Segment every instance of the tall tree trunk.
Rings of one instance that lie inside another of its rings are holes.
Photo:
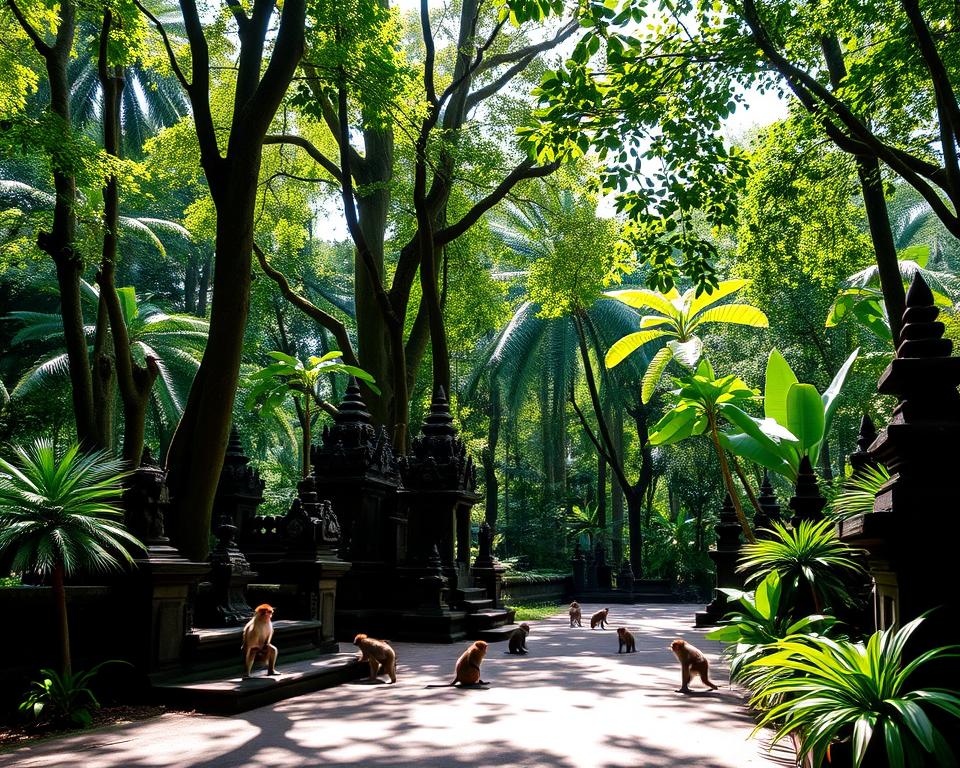
[[[65,571],[62,563],[58,562],[52,571],[51,584],[54,604],[57,615],[58,638],[60,647],[61,667],[62,674],[66,676],[72,674],[72,665],[68,618],[65,585]]]
[[[303,403],[304,418],[302,434],[302,467],[301,478],[306,479],[310,474],[311,468],[310,464],[311,442],[311,394],[304,394]]]
[[[624,494],[615,472],[611,478],[612,541],[612,562],[618,567],[623,560]],[[622,407],[618,404],[614,404],[612,411],[612,435],[615,443],[614,447],[618,457],[622,457],[623,447],[623,431],[624,427]]]
[[[268,0],[255,0],[249,16],[239,4],[231,7],[238,24],[240,45],[237,63],[233,111],[225,157],[221,154],[210,103],[210,55],[199,11],[194,0],[179,0],[191,52],[191,79],[189,83],[174,59],[171,64],[190,97],[203,168],[217,213],[215,247],[218,263],[214,276],[208,341],[167,457],[168,477],[175,508],[174,525],[178,547],[191,559],[201,560],[207,556],[213,503],[227,445],[239,376],[244,334],[249,312],[255,205],[264,143],[268,129],[290,85],[303,54],[305,42],[306,7],[303,0],[284,0],[275,33],[270,28],[274,5]],[[268,61],[264,61],[264,49],[269,36],[272,46]]]
[[[597,522],[602,531],[601,535],[605,540],[607,537],[606,529],[607,521],[607,463],[603,455],[598,453],[597,488]]]
[[[876,157],[857,155],[856,162],[868,223],[873,244],[880,282],[892,334],[894,349],[898,346],[902,324],[902,316],[905,309],[905,292],[901,275],[887,207],[879,161]],[[836,35],[826,35],[821,38],[821,45],[832,85],[835,90],[841,86],[847,72],[840,43]]]
[[[196,313],[197,299],[197,291],[200,275],[200,268],[197,255],[192,249],[188,256],[185,269],[184,284],[184,295],[183,302],[184,312],[192,315]]]
[[[53,163],[55,199],[51,230],[38,232],[37,246],[50,256],[55,265],[71,387],[71,395],[78,439],[85,447],[95,448],[104,446],[104,436],[99,433],[94,400],[94,391],[81,301],[80,282],[84,268],[83,259],[76,249],[76,217],[77,197],[76,178],[58,163]],[[60,5],[55,43],[49,45],[14,3],[9,4],[11,11],[44,60],[50,93],[49,109],[56,117],[65,136],[69,137],[72,127],[70,109],[70,89],[68,66],[74,43],[76,6],[74,0],[64,0]]]
[[[177,544],[188,558],[203,560],[207,554],[212,507],[232,423],[232,412],[238,384],[244,334],[249,311],[256,183],[260,165],[260,151],[243,158],[236,158],[228,183],[211,189],[217,209],[216,248],[218,267],[215,271],[208,340],[182,416],[168,453],[169,482],[176,507]]]
[[[494,533],[497,528],[499,494],[498,481],[496,471],[496,452],[499,439],[501,415],[500,400],[500,394],[496,384],[491,381],[490,388],[488,441],[481,454],[484,472],[485,504],[485,521]]]
[[[196,315],[201,318],[206,317],[207,312],[208,298],[210,286],[211,272],[213,268],[213,253],[208,253],[205,257],[200,273],[197,290]]]
[[[148,356],[145,367],[138,365],[132,357],[129,336],[122,308],[115,284],[119,218],[119,193],[116,175],[107,178],[103,193],[104,200],[102,258],[97,276],[101,302],[105,305],[114,346],[114,362],[123,409],[124,429],[122,456],[130,468],[138,468],[143,450],[146,414],[150,393],[159,371],[156,359]],[[119,158],[120,140],[120,99],[124,85],[121,67],[110,67],[107,60],[108,41],[112,22],[112,12],[106,9],[101,31],[98,72],[103,94],[103,107],[102,112],[104,147],[108,155]]]
[[[114,365],[108,347],[111,343],[109,328],[109,316],[104,296],[98,298],[98,307],[94,338],[92,382],[97,433],[101,438],[103,446],[112,450],[114,441],[113,426],[115,387]]]

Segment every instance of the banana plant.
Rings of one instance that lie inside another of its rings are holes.
[[[730,420],[730,413],[737,419],[741,415],[750,419],[741,407],[757,399],[758,393],[738,377],[733,375],[717,378],[708,360],[704,357],[697,365],[694,371],[686,376],[673,379],[678,388],[672,395],[676,404],[652,429],[649,439],[651,446],[669,445],[695,435],[709,434],[717,453],[726,490],[731,499],[747,541],[754,542],[755,538],[743,511],[739,495],[736,491],[726,453],[721,442],[720,424],[722,419]]]
[[[720,433],[720,444],[732,453],[780,474],[795,483],[801,459],[806,455],[814,467],[818,461],[823,442],[829,431],[846,378],[857,357],[859,350],[855,350],[843,364],[826,390],[821,395],[813,385],[800,383],[792,369],[777,349],[773,349],[767,358],[764,398],[764,418],[754,418],[741,409],[728,408],[724,414],[737,430]]]
[[[667,339],[666,345],[654,355],[642,380],[641,398],[643,403],[648,403],[668,364],[674,359],[690,369],[694,368],[703,355],[703,342],[695,333],[700,326],[711,322],[742,325],[761,328],[768,327],[768,319],[762,311],[748,304],[730,304],[714,306],[717,302],[739,291],[749,283],[746,279],[722,281],[712,292],[699,294],[692,288],[681,294],[675,289],[665,293],[644,289],[629,289],[607,292],[605,296],[622,302],[634,308],[652,310],[656,314],[644,315],[640,321],[640,330],[622,337],[610,348],[605,357],[605,366],[612,369],[637,349],[656,339]]]
[[[379,393],[372,375],[360,368],[341,362],[342,351],[334,350],[320,357],[312,356],[305,363],[290,355],[275,350],[267,354],[276,361],[251,375],[250,379],[254,384],[247,396],[247,407],[272,409],[281,405],[288,395],[301,398],[303,413],[302,477],[306,478],[310,471],[310,460],[312,405],[315,401],[325,407],[317,392],[317,386],[321,376],[325,374],[346,373],[366,382],[374,392]]]

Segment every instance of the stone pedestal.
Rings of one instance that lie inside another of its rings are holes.
[[[739,554],[742,527],[739,522],[730,496],[726,494],[716,528],[717,538],[716,546],[708,553],[716,568],[717,585],[714,600],[706,606],[705,610],[696,614],[696,627],[712,626],[720,621],[728,610],[728,598],[720,589],[727,588],[740,589],[743,585],[742,577],[735,571]]]
[[[943,644],[954,636],[960,601],[957,585],[956,544],[960,530],[958,507],[957,457],[960,444],[960,358],[951,356],[953,342],[943,338],[944,325],[936,320],[939,312],[922,277],[916,275],[908,292],[901,340],[897,354],[879,380],[878,391],[900,398],[891,420],[868,450],[871,457],[887,466],[893,476],[876,497],[873,513],[857,516],[842,522],[840,529],[843,541],[868,549],[875,596],[875,614],[880,628],[904,623],[933,610],[911,642],[912,652]],[[960,689],[960,665],[951,660],[920,674],[910,681],[952,689]]]
[[[586,588],[586,562],[579,540],[575,546],[575,552],[572,564],[573,574],[573,585],[575,594],[581,594]]]
[[[630,563],[628,559],[624,559],[622,564],[618,573],[618,590],[628,595],[633,592],[635,577]]]
[[[163,471],[145,451],[141,466],[132,475],[123,498],[126,527],[146,545],[146,550],[135,558],[135,569],[119,588],[126,594],[121,621],[117,625],[127,638],[128,658],[142,671],[153,673],[176,667],[181,662],[184,639],[193,622],[193,607],[198,585],[210,569],[207,563],[189,561],[174,548],[165,534],[165,519],[169,509],[169,495]]]
[[[238,529],[227,516],[223,516],[216,529],[217,543],[208,558],[210,566],[210,582],[198,597],[196,617],[198,626],[219,627],[242,626],[252,617],[253,611],[246,599],[245,588],[257,578],[257,573],[252,570],[247,559],[237,546],[234,539]]]
[[[612,575],[613,567],[607,564],[605,549],[602,542],[598,542],[595,548],[594,561],[594,565],[596,573],[596,588],[599,590],[612,590]]]
[[[480,524],[478,535],[478,555],[472,566],[472,573],[475,586],[484,588],[489,599],[491,599],[493,608],[502,608],[502,587],[503,575],[506,569],[494,558],[492,548],[493,533],[486,521]]]

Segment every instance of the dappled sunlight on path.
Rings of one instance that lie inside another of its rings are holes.
[[[753,724],[741,691],[728,687],[726,671],[718,662],[719,647],[691,628],[695,605],[611,606],[609,630],[569,629],[566,615],[531,623],[527,657],[508,656],[505,643],[491,645],[481,671],[489,689],[424,688],[428,684],[450,682],[455,660],[467,643],[444,646],[398,643],[398,684],[362,681],[296,698],[228,718],[175,715],[48,742],[0,756],[0,766],[77,768],[202,767],[220,768],[248,766],[497,766],[501,765],[600,768],[619,766],[686,766],[708,768],[793,765],[792,757],[783,747],[768,753],[764,739],[748,739]],[[708,692],[695,682],[690,696],[676,693],[680,669],[667,645],[676,636],[684,636],[708,654],[717,691]],[[637,638],[637,653],[617,655],[616,626],[628,626]],[[584,617],[602,606],[584,606]]]

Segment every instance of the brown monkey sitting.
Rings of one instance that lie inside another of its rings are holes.
[[[267,666],[267,675],[278,675],[275,667],[278,654],[277,648],[271,643],[273,635],[272,617],[274,610],[269,604],[261,604],[256,607],[254,616],[245,626],[242,633],[242,649],[244,657],[244,678],[250,677],[254,662],[266,661]]]
[[[370,680],[374,680],[381,674],[389,675],[391,683],[396,683],[396,654],[393,648],[384,641],[370,638],[365,634],[357,634],[352,642],[360,649],[360,655],[358,661],[368,661],[370,668]]]
[[[570,625],[571,628],[575,626],[582,627],[581,619],[582,617],[580,605],[574,600],[570,605],[569,609]]]
[[[591,629],[595,629],[598,623],[601,629],[605,629],[605,623],[606,623],[609,610],[605,608],[592,615],[590,622]]]
[[[709,664],[707,659],[700,650],[681,639],[676,639],[670,644],[670,649],[677,657],[681,664],[682,672],[682,686],[677,692],[689,693],[688,685],[694,672],[697,674],[705,685],[714,690],[719,688],[709,680],[708,673]]]
[[[526,639],[531,627],[526,623],[522,623],[509,635],[508,647],[508,653],[518,655],[522,655],[528,653],[526,646]]]
[[[636,645],[634,635],[625,628],[621,627],[617,629],[619,646],[618,653],[622,653],[625,646],[626,646],[626,653],[636,652]]]
[[[484,641],[476,641],[460,656],[456,663],[455,672],[455,679],[450,683],[439,685],[427,685],[428,688],[455,686],[458,682],[462,686],[483,686],[489,684],[480,678],[480,666],[486,655],[488,644]]]

